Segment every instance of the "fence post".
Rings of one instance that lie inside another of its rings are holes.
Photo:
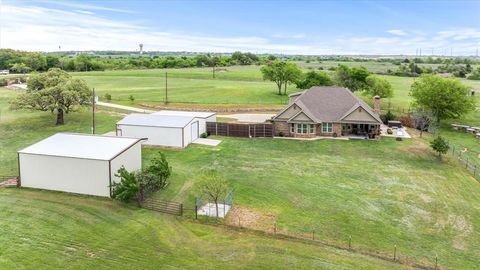
[[[183,204],[180,204],[180,216],[183,216]]]
[[[474,165],[474,169],[473,174],[475,179],[476,175],[477,165]]]
[[[277,224],[278,223],[274,222],[274,234],[276,234],[277,230]]]
[[[468,157],[466,157],[466,167],[468,170]]]
[[[435,259],[435,270],[438,268],[438,254],[436,254]]]
[[[215,122],[215,135],[219,136],[218,135],[218,122]]]
[[[238,226],[241,228],[240,216],[237,216],[238,220]]]
[[[195,219],[198,219],[198,207],[199,206],[195,205]]]
[[[351,248],[351,244],[352,238],[353,237],[349,236],[349,243],[348,246],[350,250]]]
[[[312,240],[315,240],[315,229],[313,229],[312,232]]]
[[[398,246],[394,245],[394,261],[396,261],[396,257],[397,247]]]

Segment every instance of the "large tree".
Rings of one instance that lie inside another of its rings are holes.
[[[202,173],[200,184],[200,190],[201,194],[214,202],[216,209],[216,215],[218,218],[219,210],[218,204],[220,200],[226,197],[228,190],[228,185],[226,179],[215,170],[208,170]]]
[[[345,65],[339,65],[336,72],[336,79],[338,84],[345,87],[349,89],[353,92],[361,90],[366,88],[366,78],[371,74],[366,68],[362,67],[355,67],[351,68]]]
[[[282,95],[282,85],[284,89],[284,93],[286,96],[287,84],[292,83],[298,80],[302,73],[296,64],[292,62],[278,61],[274,61],[269,64],[261,68],[262,75],[264,80],[269,80],[275,82],[277,86],[279,95]]]
[[[57,114],[56,124],[60,125],[64,124],[64,113],[68,113],[74,111],[81,106],[87,105],[91,103],[91,91],[84,80],[73,78],[67,73],[57,68],[54,68],[45,73],[39,73],[31,75],[27,83],[27,92],[19,95],[11,102],[11,109],[27,109],[43,111],[50,111]]]
[[[315,86],[329,86],[333,85],[333,81],[327,73],[322,71],[318,72],[317,72],[313,70],[308,72],[304,75],[302,79],[298,80],[296,83],[297,88],[302,89],[307,89],[311,88]]]
[[[378,76],[373,75],[369,75],[366,79],[366,85],[365,92],[371,96],[379,96],[382,98],[389,98],[393,96],[393,91],[392,86],[389,81],[385,79]]]
[[[414,106],[429,110],[435,119],[437,126],[439,126],[441,119],[457,118],[475,109],[475,100],[469,96],[470,87],[461,83],[458,79],[448,78],[444,78],[434,75],[423,75],[412,84],[410,94],[414,99],[413,104]]]

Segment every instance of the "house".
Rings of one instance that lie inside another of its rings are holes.
[[[200,134],[206,132],[206,121],[216,121],[216,117],[215,113],[201,112],[169,111],[161,111],[151,114],[131,114],[122,119],[117,124],[116,132],[117,136],[123,136],[149,139],[144,143],[148,145],[175,147],[183,148],[187,146],[192,142],[199,138]]]
[[[57,133],[18,152],[19,176],[19,183],[21,187],[26,187],[107,197],[111,197],[111,184],[119,179],[115,174],[123,165],[129,172],[142,168],[141,143],[142,139],[67,133]]]
[[[274,124],[276,136],[282,136],[308,138],[320,136],[359,136],[371,138],[375,138],[379,136],[382,122],[379,116],[380,112],[380,98],[376,96],[374,101],[375,107],[375,111],[362,100],[353,94],[349,89],[338,87],[314,87],[305,91],[292,94],[289,97],[289,103],[282,111],[272,118]]]

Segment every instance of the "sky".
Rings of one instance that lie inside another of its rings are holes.
[[[7,48],[32,51],[127,50],[135,52],[141,42],[145,51],[239,52],[316,55],[323,54],[381,54],[385,55],[402,54],[414,55],[422,51],[422,55],[475,55],[480,46],[480,1],[333,1],[232,1],[130,1],[124,0],[108,1],[16,0],[0,0],[0,48]]]

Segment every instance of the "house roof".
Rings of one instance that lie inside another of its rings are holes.
[[[188,116],[200,118],[207,118],[212,116],[216,114],[217,113],[211,112],[206,112],[186,111],[178,111],[166,110],[162,110],[157,112],[152,113],[152,115],[164,115],[183,116]]]
[[[192,121],[194,117],[192,116],[164,115],[145,114],[131,114],[116,123],[119,125],[127,125],[142,126],[159,127],[163,127],[182,128]]]
[[[106,136],[101,136],[86,134],[64,133],[58,133],[17,152],[19,153],[66,157],[103,160],[110,160],[128,148],[142,140],[137,138]]]
[[[310,117],[317,122],[339,122],[356,108],[361,107],[373,117],[376,121],[381,122],[379,117],[368,104],[352,93],[349,89],[340,87],[315,87],[302,92],[291,94],[290,97],[295,98],[292,104],[296,104],[298,106]]]

